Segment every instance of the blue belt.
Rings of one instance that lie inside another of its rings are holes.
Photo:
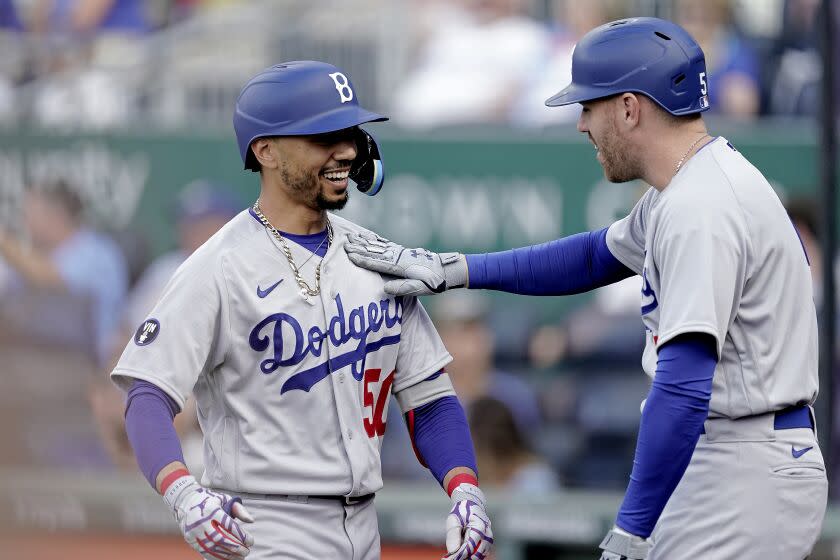
[[[799,428],[808,428],[813,429],[814,427],[811,416],[810,409],[807,405],[800,405],[786,408],[776,412],[774,420],[774,429],[779,430]],[[704,424],[701,434],[706,434],[705,425]]]

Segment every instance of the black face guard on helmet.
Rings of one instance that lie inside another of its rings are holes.
[[[372,135],[361,128],[356,128],[356,135],[357,155],[350,169],[349,178],[355,183],[358,190],[370,196],[377,194],[381,189],[384,182],[384,168],[378,145]]]

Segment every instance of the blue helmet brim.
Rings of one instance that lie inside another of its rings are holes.
[[[248,158],[251,143],[258,138],[277,136],[301,136],[321,134],[350,128],[371,122],[380,122],[390,120],[386,116],[355,106],[347,106],[339,107],[332,111],[321,113],[310,118],[289,123],[284,121],[273,123],[257,122],[258,126],[254,127],[260,132],[249,138],[247,143],[242,146],[243,151],[242,156],[245,169],[249,169]],[[243,120],[254,121],[246,116],[242,116]]]
[[[545,101],[545,105],[551,107],[556,107],[589,101],[610,96],[615,93],[602,88],[582,86],[572,83],[559,92]]]

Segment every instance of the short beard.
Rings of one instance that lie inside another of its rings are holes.
[[[319,209],[324,210],[340,210],[344,208],[349,199],[349,189],[345,191],[343,198],[335,200],[329,200],[324,197],[323,192],[319,191],[316,198],[316,203]]]
[[[642,178],[642,171],[638,162],[630,153],[624,140],[619,137],[618,129],[615,121],[611,118],[609,127],[599,144],[599,149],[602,155],[604,173],[608,181],[615,183],[623,183]]]
[[[349,190],[345,192],[344,196],[336,200],[328,200],[324,195],[319,183],[319,177],[311,175],[299,170],[292,170],[286,161],[282,163],[280,170],[280,175],[283,181],[290,189],[292,197],[298,202],[310,208],[318,210],[340,210],[344,208],[349,199]]]

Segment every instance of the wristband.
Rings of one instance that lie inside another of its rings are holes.
[[[197,482],[193,476],[189,475],[185,475],[180,477],[170,484],[167,490],[163,496],[164,501],[171,507],[175,511],[178,499],[184,491],[191,486],[196,485],[197,487]]]
[[[165,495],[170,485],[178,479],[185,476],[190,476],[188,470],[184,468],[179,468],[165,476],[161,483],[161,487],[160,494]]]
[[[446,489],[448,495],[451,496],[453,492],[461,483],[465,483],[473,485],[478,487],[478,480],[474,475],[466,473],[461,473],[454,476],[449,482]]]

